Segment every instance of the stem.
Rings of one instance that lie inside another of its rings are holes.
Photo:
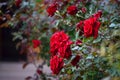
[[[36,68],[37,69],[38,68],[34,58],[31,54],[31,58],[33,59],[33,64]]]
[[[80,33],[79,29],[76,33],[75,39],[77,40],[79,35],[79,31]]]

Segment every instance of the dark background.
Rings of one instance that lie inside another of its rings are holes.
[[[16,45],[18,41],[12,41],[13,37],[12,32],[16,31],[16,30],[9,26],[7,27],[1,27],[3,28],[0,27],[0,61],[16,61],[27,60],[25,59],[26,57],[24,53],[24,55],[20,55],[19,52],[20,52],[18,48],[18,50],[16,49]],[[6,14],[10,14],[8,15],[13,16],[14,13],[17,8],[17,7],[14,6],[16,5],[11,5],[13,6],[9,9],[8,10],[8,5],[6,4],[4,6],[3,3],[7,3],[9,0],[0,0],[0,5],[1,5],[3,6],[0,6],[0,10],[5,14],[3,15],[1,13],[0,16],[1,17],[5,18],[5,16],[3,16]],[[4,20],[0,19],[0,26],[5,23],[7,22],[7,19]]]
[[[11,33],[15,31],[14,29],[10,28],[0,28],[0,61],[18,61],[25,60],[26,56],[24,55],[19,54],[19,49],[16,49],[16,43],[19,41],[12,41],[13,37],[13,35]]]

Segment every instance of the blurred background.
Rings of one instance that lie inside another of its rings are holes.
[[[19,53],[19,49],[16,49],[15,45],[16,47],[16,42],[18,41],[14,42],[12,40],[13,37],[11,33],[15,31],[14,30],[10,28],[1,28],[0,31],[0,59],[1,61],[5,61],[10,62],[8,61],[12,62],[10,61],[15,62],[17,62],[22,60],[26,60],[26,55],[20,55]]]
[[[13,36],[10,34],[15,31],[14,30],[10,28],[1,28],[0,31],[0,80],[9,80],[7,79],[12,80],[24,80],[26,76],[34,75],[35,69],[33,65],[29,65],[26,69],[23,69],[22,66],[24,62],[25,60],[26,62],[26,55],[20,55],[19,53],[19,49],[16,49],[15,44],[16,46],[16,42],[13,42],[12,40]]]
[[[10,26],[6,27],[3,27],[4,26],[3,23],[4,25],[7,21],[6,17],[1,14],[2,11],[4,14],[7,13],[8,10],[7,9],[8,5],[7,7],[7,2],[10,0],[0,0],[0,27],[1,27],[3,28],[0,28],[0,80],[24,80],[26,76],[31,76],[29,75],[33,76],[35,71],[35,67],[32,65],[29,66],[25,69],[22,68],[22,66],[24,62],[25,60],[26,62],[26,56],[25,54],[21,55],[19,53],[19,49],[16,49],[16,42],[19,42],[17,41],[12,41],[13,36],[14,35],[10,34],[16,30],[9,27]],[[9,13],[11,17],[13,15],[14,11]]]

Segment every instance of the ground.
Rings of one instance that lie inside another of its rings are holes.
[[[0,62],[0,80],[25,80],[25,77],[29,76],[33,76],[36,70],[34,65],[30,64],[24,69],[22,68],[23,62]],[[45,65],[43,69],[44,72],[46,73],[50,73],[51,72],[49,67],[48,67]]]

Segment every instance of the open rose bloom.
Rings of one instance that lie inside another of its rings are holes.
[[[71,55],[71,51],[70,46],[72,43],[72,41],[70,40],[68,35],[63,32],[65,31],[57,31],[59,32],[55,32],[52,36],[50,40],[50,51],[52,56],[57,55],[62,56],[60,57],[67,58],[68,59]]]
[[[59,73],[63,67],[64,63],[63,60],[64,59],[57,56],[55,56],[51,58],[50,61],[50,67],[54,75],[55,74],[59,74]]]
[[[71,15],[75,15],[77,12],[78,11],[76,6],[74,5],[70,6],[67,8],[67,13]]]
[[[40,42],[42,41],[36,39],[32,40],[33,46],[33,48],[35,48],[40,47],[38,46],[42,43]]]
[[[49,16],[53,16],[55,13],[57,9],[57,4],[52,4],[47,8],[47,12]]]

